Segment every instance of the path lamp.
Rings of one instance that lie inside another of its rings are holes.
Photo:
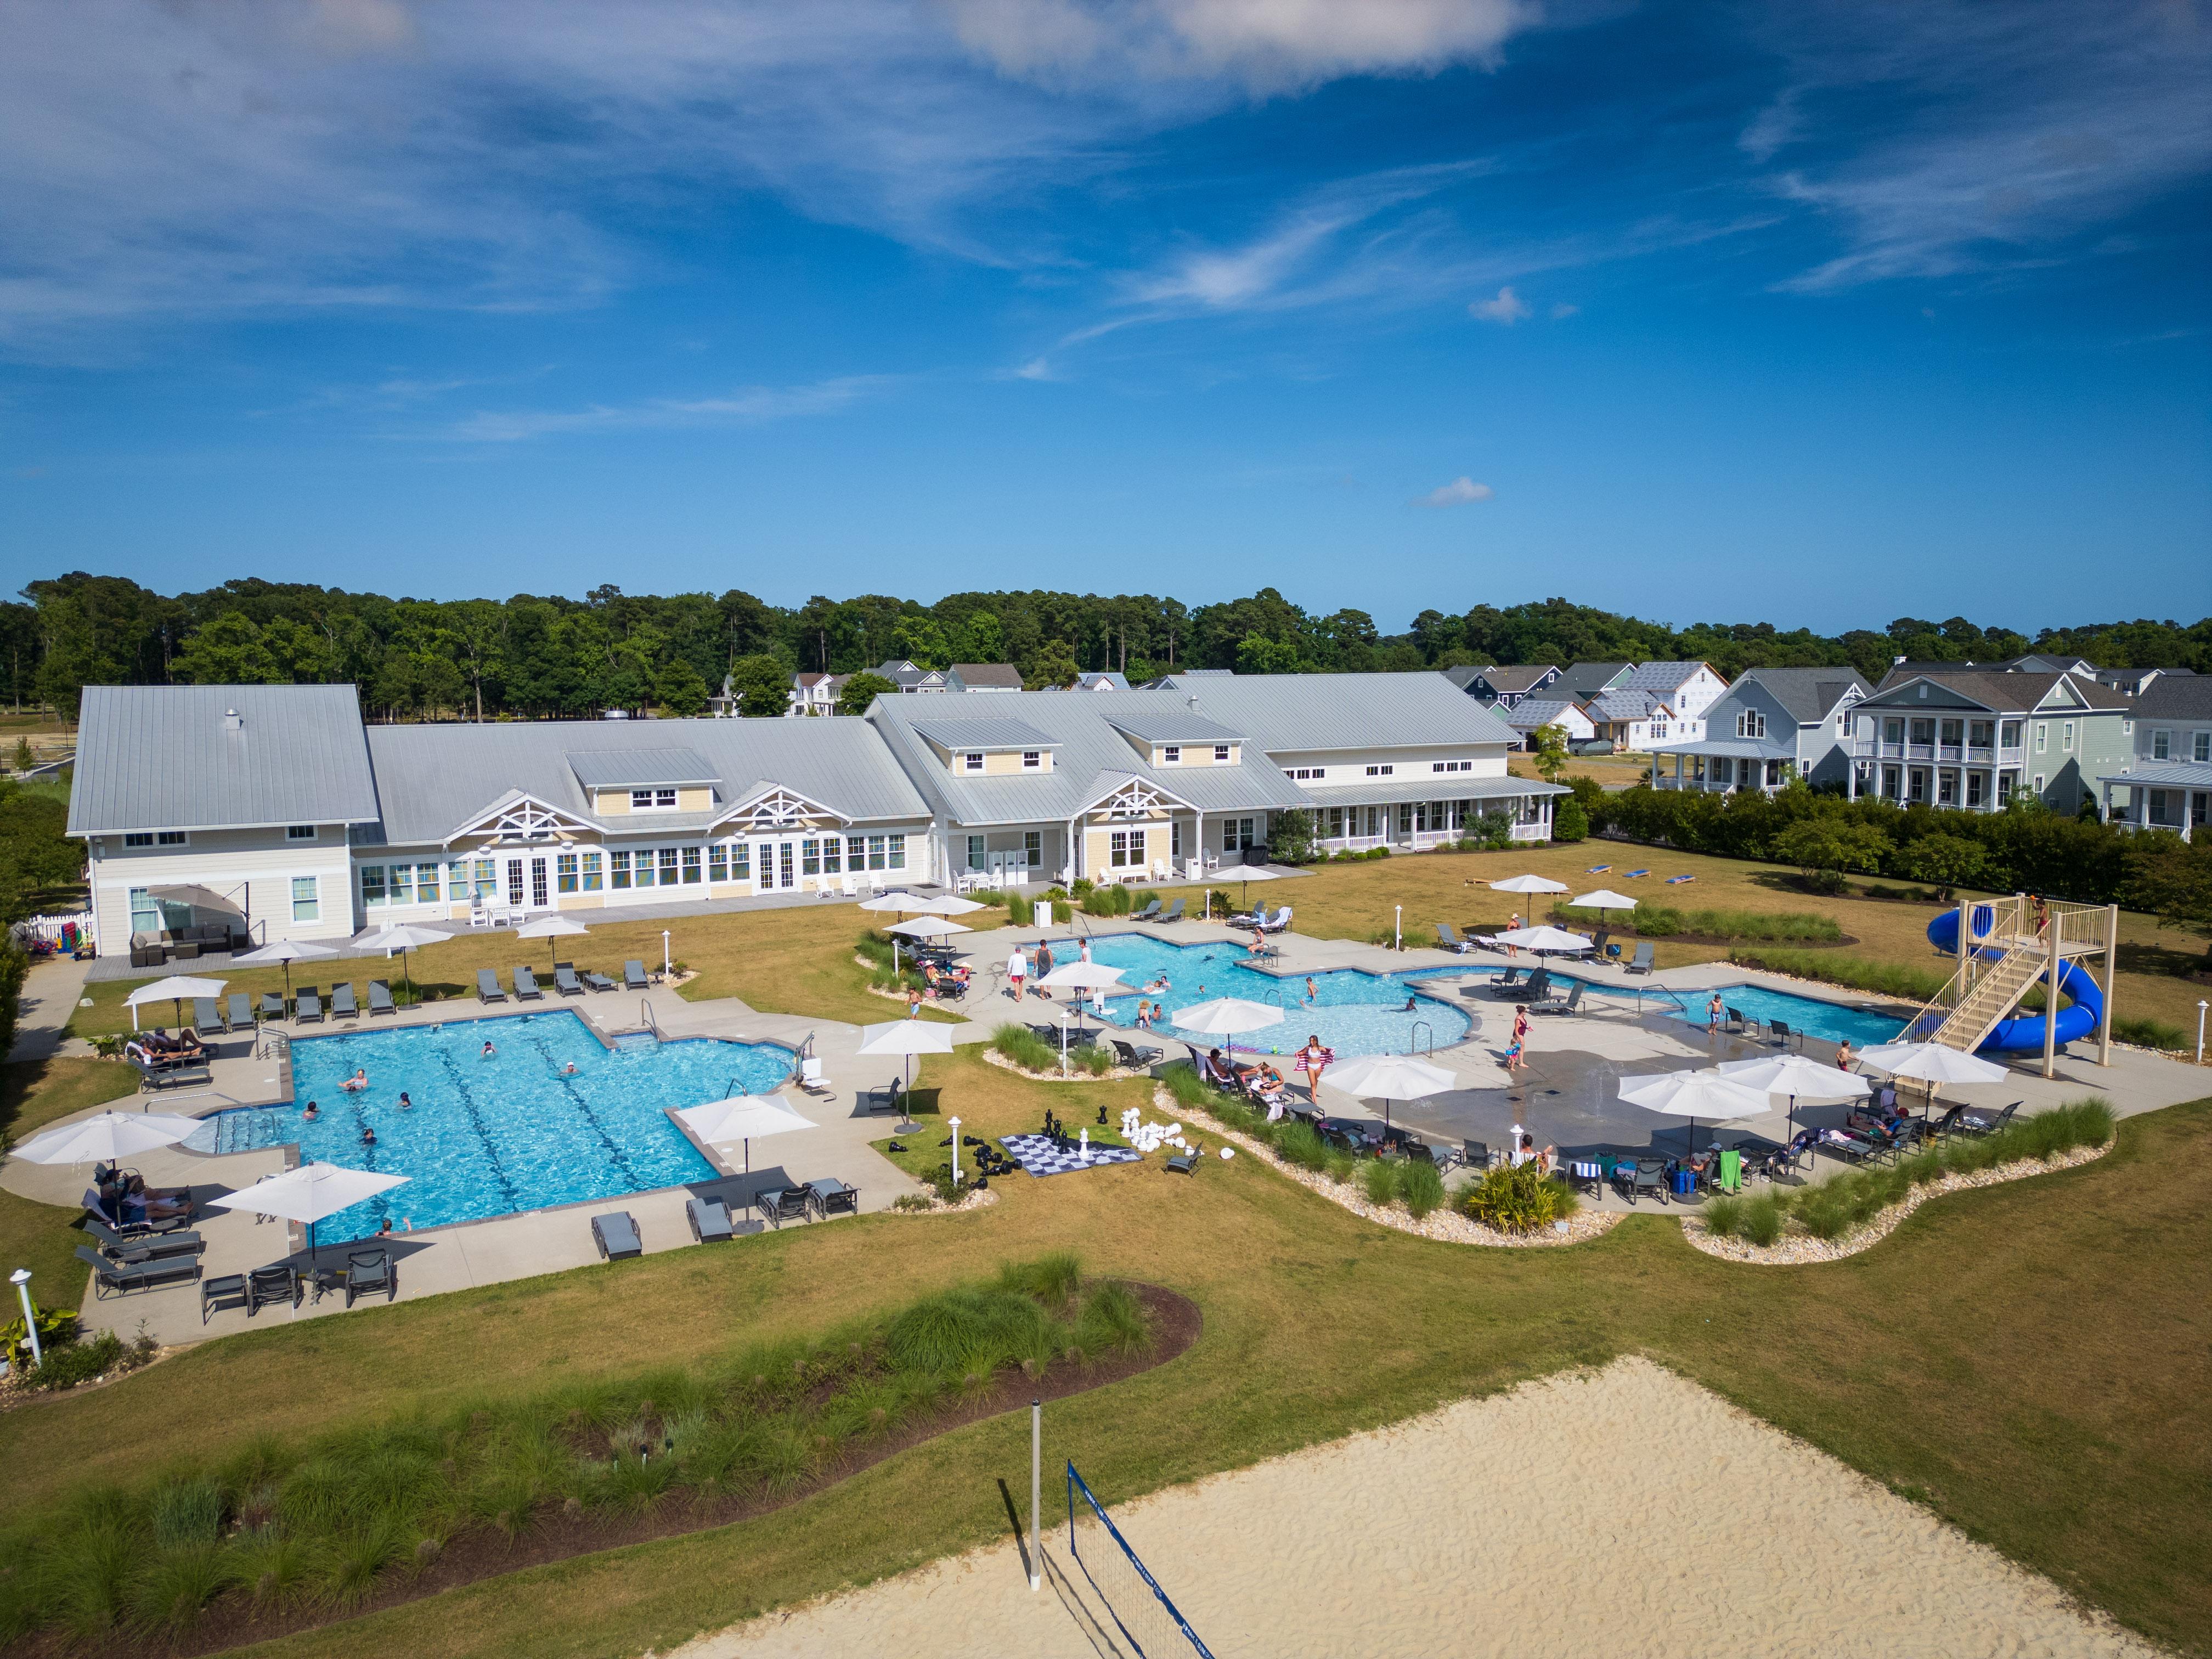
[[[664,978],[672,976],[672,964],[670,951],[670,930],[663,930],[664,949]]]
[[[2200,1000],[2199,1007],[2199,1027],[2197,1036],[2196,1055],[2197,1061],[2201,1064],[2204,1059],[2206,1022],[2206,1014],[2209,1005],[2207,1000]]]
[[[951,1134],[951,1184],[956,1193],[959,1180],[958,1164],[961,1120],[956,1115],[946,1120]]]
[[[17,1288],[23,1312],[27,1340],[31,1349],[33,1366],[34,1370],[43,1364],[42,1350],[37,1332],[34,1310],[28,1291],[32,1273],[28,1268],[18,1268],[10,1275],[10,1282]]]
[[[1394,950],[1402,951],[1402,904],[1394,906]]]

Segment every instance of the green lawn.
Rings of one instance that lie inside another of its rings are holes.
[[[1573,1250],[1501,1251],[1438,1244],[1363,1223],[1251,1159],[1209,1163],[1194,1180],[1166,1176],[1157,1161],[1048,1180],[995,1182],[996,1205],[955,1215],[866,1217],[226,1338],[96,1394],[0,1419],[0,1456],[17,1507],[47,1502],[91,1482],[156,1476],[185,1423],[195,1456],[217,1457],[262,1432],[295,1436],[599,1376],[706,1362],[758,1338],[811,1332],[1055,1248],[1079,1249],[1091,1271],[1163,1282],[1200,1304],[1206,1328],[1193,1351],[1158,1370],[1053,1408],[1050,1455],[1073,1455],[1108,1490],[1126,1497],[1399,1419],[1442,1401],[1627,1352],[1648,1352],[1883,1480],[2163,1641],[2212,1650],[2212,1515],[2200,1499],[2212,1476],[2203,1381],[2212,1234],[2193,1174],[2212,1153],[2212,1101],[2128,1121],[2116,1153],[2074,1171],[1929,1203],[1879,1248],[1833,1267],[1784,1271],[1731,1266],[1690,1249],[1672,1218],[1643,1215]],[[627,1654],[999,1536],[1006,1524],[995,1482],[1025,1468],[1027,1425],[1011,1417],[955,1431],[779,1515],[530,1571],[257,1649],[285,1656]],[[1035,1127],[1048,1102],[1071,1118],[1147,1101],[1145,1082],[1035,1085],[964,1054],[924,1060],[917,1082],[984,1136]],[[1128,1434],[1128,1422],[1174,1422],[1174,1434]]]
[[[53,1058],[44,1061],[0,1066],[0,1145],[21,1140],[48,1122],[92,1106],[136,1092],[137,1073],[121,1062]],[[77,1307],[87,1280],[86,1270],[74,1258],[73,1251],[86,1237],[76,1224],[78,1212],[37,1203],[0,1191],[0,1275],[26,1266],[33,1272],[33,1293],[41,1306]]]

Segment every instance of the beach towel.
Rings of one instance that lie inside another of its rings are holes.
[[[1720,1157],[1719,1184],[1723,1191],[1733,1194],[1740,1189],[1741,1176],[1741,1154],[1739,1150],[1729,1149],[1722,1151]]]
[[[1302,1048],[1297,1054],[1294,1068],[1297,1072],[1304,1073],[1310,1070],[1309,1057],[1306,1051]],[[1324,1048],[1322,1054],[1321,1063],[1324,1067],[1335,1062],[1334,1050]]]

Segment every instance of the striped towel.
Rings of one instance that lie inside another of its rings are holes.
[[[1296,1056],[1294,1069],[1301,1073],[1310,1070],[1308,1054],[1302,1048]],[[1333,1049],[1323,1048],[1320,1063],[1324,1066],[1334,1063],[1334,1058]]]

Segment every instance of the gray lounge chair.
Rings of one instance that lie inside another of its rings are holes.
[[[634,959],[625,962],[623,970],[623,985],[626,989],[642,991],[649,989],[649,980],[641,961]]]
[[[526,965],[518,965],[512,971],[512,977],[517,1000],[543,1000],[544,992],[538,983],[531,969]]]
[[[346,1305],[349,1308],[357,1297],[381,1291],[389,1301],[396,1299],[396,1269],[388,1251],[381,1248],[348,1253],[345,1273]]]
[[[764,1217],[779,1229],[783,1220],[789,1219],[805,1220],[809,1216],[812,1196],[811,1187],[803,1184],[793,1188],[763,1190],[756,1195],[756,1201]]]
[[[566,964],[558,964],[554,970],[556,989],[564,996],[580,996],[584,994],[584,989],[573,966]]]
[[[836,1215],[858,1215],[859,1189],[832,1177],[827,1177],[810,1183],[805,1189],[817,1216],[824,1220]]]
[[[167,1064],[155,1064],[134,1058],[131,1063],[139,1071],[141,1088],[147,1092],[189,1085],[201,1085],[212,1083],[211,1072],[205,1060],[180,1060]]]
[[[726,1203],[722,1199],[694,1197],[687,1201],[687,1211],[695,1241],[702,1243],[732,1240],[736,1234]]]
[[[198,1259],[183,1257],[132,1263],[111,1262],[88,1246],[76,1246],[76,1255],[94,1270],[96,1298],[125,1294],[134,1289],[148,1288],[179,1280],[198,1280],[203,1272]]]
[[[1653,970],[1655,945],[1649,940],[1638,943],[1633,957],[1625,967],[1625,972],[1631,974],[1649,974]]]
[[[295,994],[295,1019],[296,1024],[323,1023],[325,1018],[323,1006],[317,988],[311,986],[301,986]]]
[[[1952,1133],[1978,1138],[1992,1134],[2008,1126],[2024,1103],[2014,1101],[1991,1117],[1984,1117],[1971,1111],[1959,1116],[1952,1125]]]
[[[1786,1022],[1779,1020],[1769,1020],[1769,1030],[1771,1041],[1777,1046],[1788,1048],[1792,1044],[1793,1034],[1790,1027]],[[1797,1045],[1802,1048],[1802,1042]]]
[[[1144,909],[1133,914],[1129,920],[1134,922],[1146,922],[1153,921],[1159,915],[1163,907],[1163,901],[1155,896]]]
[[[1467,954],[1474,949],[1472,942],[1461,939],[1450,924],[1439,922],[1435,924],[1441,947],[1457,954]]]
[[[860,1098],[865,1110],[871,1114],[879,1109],[902,1110],[905,1086],[902,1078],[895,1076],[887,1087],[881,1089],[869,1089],[860,1091]]]
[[[1578,1013],[1583,997],[1588,988],[1586,982],[1576,980],[1564,1001],[1547,1000],[1532,1006],[1532,1012],[1556,1016],[1566,1016]]]
[[[228,1030],[222,1017],[220,999],[214,997],[195,998],[194,1030],[204,1034]]]
[[[1203,1144],[1194,1144],[1191,1152],[1170,1157],[1164,1165],[1167,1171],[1193,1176],[1204,1155]]]
[[[246,1276],[246,1310],[250,1318],[264,1305],[281,1303],[296,1307],[300,1295],[301,1285],[297,1271],[289,1263],[279,1263],[251,1271]]]
[[[641,1240],[634,1219],[628,1212],[608,1212],[592,1218],[591,1224],[594,1241],[602,1259],[609,1261],[642,1255]]]
[[[1163,1050],[1149,1045],[1139,1045],[1116,1039],[1109,1039],[1110,1045],[1121,1065],[1132,1068],[1142,1068],[1164,1059]]]
[[[100,1250],[115,1262],[135,1263],[180,1255],[197,1255],[204,1249],[204,1240],[195,1230],[128,1237],[88,1212],[84,1222],[85,1231],[95,1239]]]
[[[586,985],[594,993],[609,992],[619,988],[615,981],[598,972],[586,970],[581,976]]]
[[[1187,901],[1178,896],[1157,919],[1157,925],[1164,926],[1179,921],[1183,919]]]
[[[396,1009],[387,982],[375,980],[368,982],[368,1012],[369,1018],[396,1015]]]
[[[259,1000],[259,1019],[263,1022],[282,1022],[285,1018],[285,1007],[282,996],[276,993],[264,993]]]
[[[227,1304],[246,1308],[251,1313],[249,1282],[245,1273],[231,1273],[202,1280],[200,1287],[200,1303],[204,1327],[214,1309]]]
[[[330,1012],[332,1017],[357,1019],[361,1015],[352,985],[349,981],[333,986],[331,1000]]]
[[[477,973],[477,994],[481,1003],[503,1002],[507,1000],[506,992],[501,988],[495,971],[489,969],[479,969]]]
[[[233,1032],[251,1029],[255,1022],[251,998],[246,993],[229,994],[225,1023],[226,1030]]]

